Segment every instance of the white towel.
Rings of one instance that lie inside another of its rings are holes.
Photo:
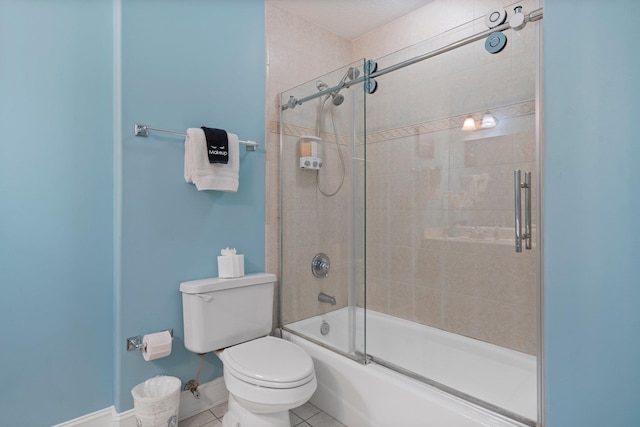
[[[227,164],[210,164],[208,160],[206,140],[205,135],[203,130],[198,128],[188,128],[185,144],[184,176],[186,182],[195,184],[198,190],[214,190],[232,192],[237,192],[239,183],[239,140],[236,134],[228,133],[228,144],[229,160]]]

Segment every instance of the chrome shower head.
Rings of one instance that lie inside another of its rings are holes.
[[[339,93],[340,88],[336,91],[332,92],[325,97],[325,102],[331,95],[333,106],[337,106],[341,105],[344,101],[344,96],[340,94]],[[319,91],[323,91],[327,89],[328,85],[319,79],[316,83],[316,87]]]
[[[358,77],[360,73],[359,70],[353,67],[349,67],[337,85],[338,89],[330,93],[324,100],[328,99],[329,95],[331,96],[333,105],[338,106],[342,104],[345,99],[343,95],[339,93],[341,89],[345,86],[347,80],[353,80]],[[316,81],[316,88],[320,91],[326,90],[329,86],[321,80]]]
[[[343,103],[345,98],[344,97],[343,95],[337,92],[333,93],[331,93],[332,101],[332,102],[334,106],[338,106],[342,104]]]
[[[337,85],[340,89],[332,93],[332,101],[335,106],[341,105],[344,101],[344,96],[339,93],[342,88],[346,83],[347,79],[349,80],[353,80],[359,76],[359,70],[353,67],[349,67],[345,74]]]

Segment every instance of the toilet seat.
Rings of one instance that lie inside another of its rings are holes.
[[[227,374],[249,384],[276,389],[289,389],[299,387],[312,381],[315,377],[313,362],[310,356],[292,342],[269,336],[263,338],[250,341],[228,348],[222,352],[221,357]]]

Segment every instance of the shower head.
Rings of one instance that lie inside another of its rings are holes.
[[[345,86],[347,80],[353,80],[358,77],[360,73],[359,70],[353,67],[349,67],[340,81],[337,86],[338,88],[337,90],[330,93],[324,100],[328,99],[329,95],[331,96],[333,105],[337,106],[341,105],[344,101],[344,96],[338,92]],[[326,90],[329,86],[321,80],[317,80],[316,85],[317,89],[320,91]]]
[[[332,92],[325,97],[325,102],[331,95],[333,106],[337,106],[341,105],[344,101],[344,96],[340,94],[339,95],[340,88],[336,91]],[[327,89],[328,85],[319,79],[316,83],[316,86],[319,92]]]
[[[338,84],[339,89],[331,94],[332,96],[332,101],[335,106],[341,105],[344,101],[344,96],[339,93],[341,89],[345,86],[347,80],[353,80],[359,76],[359,70],[353,67],[349,67],[345,74],[342,78]]]
[[[333,93],[331,93],[332,101],[332,102],[334,106],[338,106],[342,104],[343,103],[345,98],[344,97],[343,95],[337,92]]]

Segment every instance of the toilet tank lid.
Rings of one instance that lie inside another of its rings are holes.
[[[258,273],[254,274],[249,274],[242,277],[234,278],[220,278],[216,277],[190,281],[182,282],[179,289],[182,293],[191,294],[198,294],[246,286],[261,284],[275,283],[277,279],[275,275],[270,273]]]

